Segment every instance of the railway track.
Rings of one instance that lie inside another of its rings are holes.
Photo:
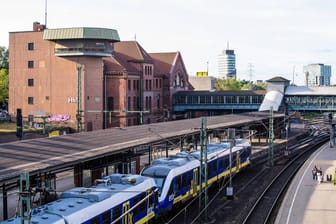
[[[261,194],[245,218],[242,223],[244,224],[257,223],[273,223],[275,219],[275,214],[279,205],[280,205],[283,194],[288,187],[292,179],[296,174],[301,167],[311,154],[314,148],[304,151],[288,162],[276,176]]]
[[[304,162],[314,150],[327,140],[327,135],[322,135],[317,138],[309,137],[303,139],[294,146],[292,146],[298,149],[289,157],[281,157],[277,158],[273,167],[260,163],[243,172],[236,175],[233,186],[236,191],[235,196],[235,200],[231,201],[224,201],[223,197],[216,200],[210,207],[211,212],[210,215],[214,223],[272,223],[273,216],[276,212],[281,200],[282,193],[286,190],[292,178]]]
[[[287,188],[279,186],[285,186],[290,182],[291,178],[290,174],[295,173],[303,163],[303,161],[309,157],[309,151],[327,141],[328,138],[326,134],[318,136],[307,136],[299,140],[295,139],[291,144],[290,150],[291,152],[290,156],[283,157],[284,144],[275,151],[274,158],[274,165],[269,167],[267,159],[267,154],[257,159],[251,167],[236,174],[233,178],[232,184],[234,191],[234,200],[227,200],[225,190],[228,185],[228,179],[211,187],[209,191],[209,198],[208,217],[206,221],[209,223],[218,223],[222,224],[229,223],[268,223],[259,220],[273,217],[271,212],[276,208],[277,203],[281,197],[272,197],[275,195],[279,195]],[[198,198],[194,198],[193,201],[166,217],[159,223],[205,223],[205,220],[199,220],[200,214],[198,206]],[[256,214],[262,214],[257,222],[251,216]],[[261,209],[251,213],[252,208]],[[270,207],[275,208],[268,211]]]

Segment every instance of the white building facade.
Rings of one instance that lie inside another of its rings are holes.
[[[304,71],[305,79],[305,85],[308,86],[329,86],[331,85],[330,81],[331,77],[331,67],[330,65],[318,64],[311,64],[304,66],[303,71]]]
[[[236,78],[236,57],[234,51],[234,50],[227,49],[222,51],[222,54],[218,55],[218,76],[222,78]]]

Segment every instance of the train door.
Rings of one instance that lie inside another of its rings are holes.
[[[193,197],[197,195],[197,191],[198,175],[198,170],[196,167],[193,171],[193,175],[192,188],[192,193]]]
[[[236,161],[237,173],[240,169],[241,165],[240,155],[240,151],[237,151],[236,156]]]
[[[122,208],[122,212],[123,216],[122,220],[122,224],[132,224],[132,217],[131,213],[126,213],[128,214],[124,215],[130,208],[130,202],[128,201],[124,203],[123,202]]]

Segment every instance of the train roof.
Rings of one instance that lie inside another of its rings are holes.
[[[200,150],[192,152],[184,152],[186,151],[179,152],[174,155],[170,155],[169,157],[160,158],[152,161],[151,166],[143,170],[142,175],[149,176],[166,176],[169,172],[171,170],[175,168],[183,166],[191,162],[198,161],[200,160]],[[222,141],[217,143],[211,143],[207,145],[207,154],[208,160],[214,159],[218,154],[223,152],[229,149],[230,145],[230,141]],[[235,139],[236,146],[247,146],[248,142],[243,139]]]
[[[83,216],[92,217],[92,218],[99,213],[95,214],[94,213],[98,208],[93,208],[94,204],[101,202],[107,205],[103,206],[104,210],[119,204],[129,198],[137,194],[139,194],[143,191],[155,186],[155,182],[150,178],[138,175],[124,174],[112,174],[96,181],[97,185],[88,188],[82,187],[78,187],[62,193],[59,199],[32,210],[32,214],[31,223],[37,224],[54,223],[64,223],[62,216],[69,220],[77,217],[79,213],[83,213]],[[12,224],[19,223],[20,217],[13,218],[0,223]]]

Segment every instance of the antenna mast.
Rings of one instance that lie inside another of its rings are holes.
[[[45,0],[45,26],[47,29],[47,0]]]

